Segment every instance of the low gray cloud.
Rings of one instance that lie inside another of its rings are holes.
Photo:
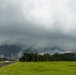
[[[0,45],[4,45],[6,44],[11,45],[15,44],[16,45],[20,45],[24,48],[27,47],[31,47],[31,46],[35,49],[50,47],[58,46],[62,48],[69,49],[67,50],[73,51],[71,50],[76,48],[76,33],[75,35],[76,29],[76,1],[74,0],[43,0],[0,0]],[[76,50],[72,50],[74,51]]]

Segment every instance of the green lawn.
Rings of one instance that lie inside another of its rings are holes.
[[[76,75],[76,62],[22,62],[24,63],[20,62],[16,62],[18,63],[13,64],[3,67],[0,68],[0,75]]]
[[[0,63],[3,63],[3,61],[0,61]]]

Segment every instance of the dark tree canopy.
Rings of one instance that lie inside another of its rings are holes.
[[[56,53],[52,55],[48,54],[41,55],[36,53],[24,53],[23,56],[18,60],[21,61],[25,62],[26,60],[26,62],[35,61],[35,62],[40,61],[76,61],[76,53],[68,53],[60,54]]]

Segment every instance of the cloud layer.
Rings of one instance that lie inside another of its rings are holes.
[[[41,48],[48,47],[57,46],[68,49],[75,49],[76,41],[76,33],[75,35],[76,29],[76,1],[74,0],[0,0],[0,45],[8,44],[9,45],[15,44],[18,45],[22,45],[24,47],[28,47],[33,46],[33,48]]]

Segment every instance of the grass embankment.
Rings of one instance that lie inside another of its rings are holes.
[[[3,63],[3,61],[0,61],[0,63]]]
[[[76,75],[76,62],[18,62],[14,64],[13,64],[3,67],[0,68],[0,75]]]

